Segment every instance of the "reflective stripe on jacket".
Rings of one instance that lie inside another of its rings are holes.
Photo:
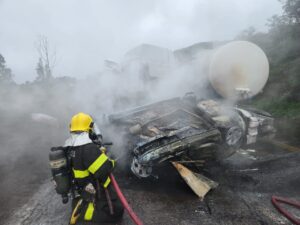
[[[108,158],[105,153],[102,153],[98,146],[90,140],[88,132],[83,132],[81,133],[72,133],[70,138],[65,142],[65,147],[71,147],[73,151],[72,158],[72,168],[74,177],[80,187],[84,187],[87,183],[92,182],[95,178],[100,180],[103,186],[107,187],[111,180],[107,177],[112,170],[114,166],[114,161]]]
[[[115,162],[109,158],[106,154],[101,151],[98,146],[91,141],[87,132],[83,132],[78,134],[74,133],[66,142],[65,147],[71,147],[71,160],[73,175],[75,179],[76,183],[79,188],[84,188],[88,183],[92,183],[96,188],[96,180],[99,180],[101,184],[104,188],[109,188],[110,181],[109,174],[113,169],[115,165],[114,164]],[[86,202],[82,215],[84,220],[88,221],[93,220],[94,213],[96,209],[95,203],[91,202]]]
[[[94,143],[90,143],[85,145],[79,146],[73,146],[74,153],[72,156],[72,166],[74,177],[78,183],[78,185],[82,187],[86,184],[94,179],[99,179],[101,184],[105,187],[109,186],[110,181],[108,175],[112,170],[114,166],[114,161],[108,158],[106,154],[101,152],[97,145],[93,144]]]

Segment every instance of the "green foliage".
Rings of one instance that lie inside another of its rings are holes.
[[[263,99],[265,100],[261,100],[254,102],[254,106],[260,109],[270,112],[273,116],[277,117],[292,118],[290,119],[296,118],[300,118],[300,102],[296,102],[280,101],[274,99],[272,100],[267,100]]]
[[[287,1],[282,1],[283,3],[283,8],[286,15],[289,19],[290,24],[291,23],[295,23],[299,24],[300,22],[300,0],[285,0]]]
[[[276,116],[283,117],[297,117],[300,113],[300,26],[299,22],[300,14],[300,0],[285,0],[281,2],[284,11],[283,15],[275,15],[269,19],[267,24],[269,28],[268,33],[259,33],[252,27],[249,28],[242,32],[238,37],[240,39],[248,40],[255,43],[263,49],[267,55],[270,63],[270,76],[263,93],[256,97],[253,102],[257,107],[263,109],[272,113]]]

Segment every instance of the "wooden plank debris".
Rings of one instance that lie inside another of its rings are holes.
[[[202,201],[207,193],[212,189],[216,188],[218,185],[219,184],[212,180],[200,174],[196,173],[193,172],[181,164],[177,162],[172,162],[173,165],[177,170],[181,176],[193,191],[200,199]]]

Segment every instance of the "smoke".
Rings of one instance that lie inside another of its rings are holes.
[[[211,97],[211,89],[208,77],[210,60],[215,48],[215,44],[205,44],[192,46],[184,49],[180,49],[174,52],[168,49],[146,44],[136,47],[125,54],[120,62],[105,61],[103,72],[96,75],[77,80],[69,77],[53,78],[48,80],[38,81],[21,85],[2,85],[1,92],[1,120],[7,122],[3,126],[8,126],[9,131],[13,136],[26,126],[26,132],[20,134],[13,144],[21,146],[26,146],[27,137],[31,135],[35,136],[37,143],[42,143],[49,148],[55,145],[63,145],[63,139],[67,137],[70,118],[78,112],[84,112],[92,115],[99,124],[105,126],[108,115],[135,107],[170,98],[183,96],[186,92],[194,92],[198,97],[203,98]],[[117,133],[108,132],[107,138],[121,144],[125,141],[116,139],[120,138]],[[18,154],[25,154],[26,150],[18,150]],[[55,125],[51,125],[50,120],[55,120]],[[43,131],[37,133],[36,126]]]
[[[230,3],[231,7],[222,7],[223,3],[203,4],[194,2],[190,4],[167,1],[162,6],[159,0],[152,3],[136,2],[132,4],[116,2],[102,4],[94,2],[81,4],[68,1],[64,3],[51,1],[41,4],[34,1],[15,7],[16,1],[1,1],[0,23],[2,28],[1,43],[1,52],[8,60],[8,65],[15,71],[17,82],[35,78],[34,70],[37,57],[33,53],[32,41],[40,33],[47,35],[57,47],[60,53],[67,53],[55,69],[57,75],[70,74],[78,79],[67,77],[59,77],[37,82],[27,82],[23,84],[0,84],[0,172],[2,180],[0,189],[4,191],[0,194],[1,202],[7,202],[6,208],[15,201],[11,196],[21,199],[50,175],[48,164],[48,154],[50,147],[62,145],[69,134],[68,128],[71,116],[82,111],[90,114],[96,119],[103,131],[105,140],[112,140],[115,144],[114,149],[116,157],[123,155],[126,141],[106,123],[107,115],[152,102],[183,95],[191,91],[202,97],[209,96],[207,79],[209,50],[196,52],[191,59],[182,51],[181,57],[176,53],[168,49],[144,45],[132,52],[128,52],[123,58],[121,52],[129,47],[145,41],[172,48],[203,40],[231,38],[246,25],[233,26],[240,10],[249,8]],[[87,74],[100,70],[100,62],[107,57],[120,60],[116,63],[107,61],[102,72],[82,79]],[[265,18],[269,17],[263,6],[261,17]],[[257,10],[252,10],[251,15],[256,15]],[[223,18],[224,12],[231,17]],[[253,17],[249,16],[249,22],[253,22]],[[50,121],[56,121],[54,125]],[[242,15],[246,20],[247,16]]]
[[[177,59],[172,51],[155,46],[147,46],[143,45],[136,48],[140,50],[135,54],[131,53],[132,59],[126,53],[122,61],[116,63],[110,62],[101,73],[83,79],[59,78],[3,88],[2,101],[0,108],[2,117],[9,117],[9,121],[18,121],[18,123],[7,124],[14,135],[26,121],[27,131],[17,137],[14,141],[16,145],[23,146],[23,149],[16,150],[18,155],[30,154],[46,163],[47,155],[51,146],[62,145],[69,134],[68,128],[71,116],[79,112],[84,112],[92,115],[102,129],[104,136],[104,141],[114,141],[113,149],[116,157],[122,156],[126,151],[125,147],[128,140],[124,140],[119,134],[120,132],[112,129],[107,123],[107,116],[114,113],[157,101],[169,98],[182,96],[187,92],[193,91],[203,97],[206,93],[205,88],[208,82],[206,75],[206,58],[205,54],[187,62]],[[32,151],[31,143],[25,142],[31,134],[35,139],[35,144],[44,151],[38,154]],[[49,120],[56,121],[54,126],[49,124]],[[167,57],[156,57],[164,53]],[[9,157],[16,157],[10,153]],[[10,138],[5,141],[10,142]]]
[[[200,45],[178,50],[174,52],[168,49],[150,45],[141,45],[126,53],[120,62],[106,61],[103,71],[98,74],[81,79],[76,79],[69,77],[61,77],[42,80],[20,85],[14,84],[1,84],[0,95],[1,102],[0,107],[0,121],[1,129],[0,134],[1,150],[0,167],[2,172],[14,170],[13,175],[3,177],[2,188],[11,191],[20,192],[20,188],[28,186],[37,187],[44,180],[50,176],[50,171],[48,165],[48,154],[51,147],[63,145],[69,134],[68,128],[71,117],[78,112],[84,112],[92,115],[103,132],[104,141],[113,141],[114,145],[111,150],[115,158],[127,158],[130,154],[129,149],[125,149],[129,141],[121,135],[123,131],[117,130],[109,124],[107,119],[108,115],[127,110],[131,108],[170,98],[183,96],[186,92],[193,92],[200,98],[210,97],[208,74],[210,58],[215,45],[209,47]],[[16,185],[19,176],[27,176],[29,180],[25,179],[21,186]],[[16,189],[8,189],[12,184]],[[123,168],[129,166],[123,163]],[[31,176],[38,172],[38,176]]]
[[[186,93],[192,91],[202,97],[207,96],[206,89],[208,82],[206,70],[207,70],[207,54],[200,55],[191,61],[183,61],[176,58],[171,50],[150,45],[141,45],[125,54],[123,58],[120,62],[106,62],[106,67],[101,73],[77,81],[69,92],[62,95],[59,101],[67,102],[65,106],[62,110],[65,111],[68,104],[72,103],[69,107],[69,117],[66,121],[70,121],[71,115],[81,111],[91,114],[100,126],[104,135],[104,141],[113,141],[114,145],[112,149],[115,158],[124,157],[124,154],[131,154],[125,148],[129,140],[124,139],[122,135],[122,131],[116,130],[107,123],[107,119],[108,115],[157,101],[175,97],[181,97]],[[64,96],[69,96],[69,100],[64,100]]]
[[[36,112],[55,115],[55,106],[59,99],[47,101],[51,92],[45,87],[34,84],[28,84],[26,85],[1,85],[0,92],[1,92],[0,117],[0,172],[2,181],[0,185],[1,192],[0,196],[1,202],[6,202],[5,206],[0,206],[1,213],[0,217],[0,221],[4,221],[7,217],[11,209],[19,206],[26,202],[27,198],[29,198],[33,190],[37,189],[43,181],[50,177],[48,162],[48,154],[50,147],[63,141],[65,135],[61,125],[59,129],[49,123],[42,122],[41,118],[37,118],[37,114],[31,114]]]
[[[54,0],[41,3],[35,0],[28,0],[24,2],[13,0],[3,0],[0,6],[0,25],[1,29],[0,42],[1,53],[6,57],[9,66],[13,69],[17,83],[35,79],[35,66],[37,62],[37,56],[33,44],[37,35],[42,34],[48,37],[50,43],[57,47],[58,59],[55,70],[57,76],[70,75],[78,78],[99,71],[99,66],[103,60],[109,58],[115,60],[119,60],[124,52],[137,44],[146,42],[174,49],[201,41],[232,39],[242,30],[249,26],[255,26],[259,32],[266,30],[265,21],[273,15],[281,13],[281,2],[270,0],[259,1],[255,0],[232,0],[225,2],[221,0],[205,1],[177,1],[165,0],[143,1],[131,0],[125,2],[115,1],[98,1],[90,0],[86,2],[68,0],[62,1]]]
[[[202,65],[201,58],[193,62],[183,63],[176,59],[172,51],[154,46],[147,46],[143,45],[137,48],[139,54],[130,54],[135,56],[128,60],[128,54],[124,56],[123,60],[118,63],[113,63],[114,67],[107,65],[103,71],[99,74],[82,79],[77,80],[66,77],[29,83],[18,85],[13,84],[7,85],[1,85],[1,95],[0,116],[3,129],[3,137],[7,135],[12,137],[4,140],[7,144],[13,142],[13,146],[23,146],[23,149],[17,148],[16,154],[25,154],[27,150],[31,148],[30,143],[27,143],[29,135],[36,136],[37,142],[42,143],[46,142],[52,145],[62,145],[63,139],[67,137],[69,121],[72,115],[81,111],[91,114],[101,124],[106,115],[156,101],[168,98],[181,96],[185,93],[191,91],[203,92],[203,88],[207,83],[207,79],[203,71]],[[43,114],[56,120],[60,127],[50,125],[39,120]],[[2,145],[1,153],[5,154],[13,150],[4,149]],[[161,52],[167,56],[157,59]],[[19,134],[20,128],[24,129],[26,126],[24,133]],[[37,125],[43,132],[37,132],[36,127]]]

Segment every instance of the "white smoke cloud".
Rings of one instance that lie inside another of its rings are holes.
[[[231,0],[226,2],[221,0],[205,1],[182,1],[162,0],[148,1],[129,0],[125,1],[101,1],[89,0],[85,2],[69,0],[61,1],[55,0],[42,2],[35,0],[22,1],[10,0],[5,0],[0,3],[0,52],[5,56],[8,65],[13,71],[18,82],[23,82],[27,80],[33,80],[36,75],[35,69],[38,58],[34,44],[38,35],[44,35],[48,37],[50,44],[57,47],[58,61],[54,72],[56,76],[66,76],[82,77],[100,72],[104,59],[120,60],[126,51],[141,43],[149,43],[169,48],[173,50],[201,41],[232,39],[237,33],[251,25],[261,30],[265,30],[266,19],[275,14],[280,14],[281,7],[279,2],[271,0],[258,1],[244,0]]]

